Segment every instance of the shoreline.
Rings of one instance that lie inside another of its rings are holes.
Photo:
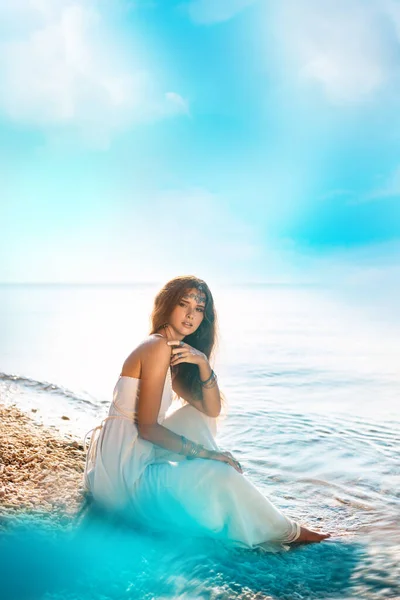
[[[7,404],[0,397],[0,531],[28,519],[37,518],[51,527],[68,527],[74,520],[84,498],[83,477],[86,453],[81,440],[71,434],[48,428],[37,422],[27,413],[12,405]]]

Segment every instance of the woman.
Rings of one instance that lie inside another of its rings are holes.
[[[182,276],[169,281],[157,295],[151,317],[151,333],[127,358],[115,388],[109,415],[102,424],[93,431],[86,461],[85,482],[95,501],[112,510],[120,512],[149,529],[212,537],[242,547],[271,549],[271,543],[318,542],[330,535],[308,530],[285,516],[265,498],[245,476],[239,463],[229,452],[221,452],[215,440],[216,420],[221,410],[221,397],[216,376],[209,364],[215,342],[216,318],[212,294],[205,282],[193,276]],[[172,390],[185,401],[185,405],[166,418],[166,413],[172,401]]]

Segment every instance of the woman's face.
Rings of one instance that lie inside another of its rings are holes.
[[[179,337],[185,337],[197,330],[204,318],[204,314],[206,297],[205,293],[200,291],[196,288],[190,288],[185,291],[181,299],[173,310],[168,321],[169,325],[171,325]]]

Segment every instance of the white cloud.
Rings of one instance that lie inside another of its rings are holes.
[[[159,260],[167,265],[175,265],[189,272],[191,268],[208,269],[219,275],[231,277],[236,269],[243,275],[243,269],[253,269],[252,263],[259,260],[262,245],[255,226],[250,225],[236,215],[225,198],[202,188],[191,188],[187,189],[175,189],[150,193],[148,197],[143,199],[148,209],[140,211],[143,224],[141,231],[147,232],[150,222],[152,235],[150,245],[153,249],[158,245]],[[130,238],[129,225],[126,234],[126,239]],[[157,214],[157,222],[153,219]]]
[[[368,202],[373,202],[390,201],[400,199],[400,166],[398,166],[389,176],[384,179],[382,184],[377,186],[367,193],[361,194],[348,190],[344,195],[348,196],[347,205],[357,205],[364,204]],[[398,218],[400,218],[400,202],[397,204],[398,208]]]
[[[15,216],[21,212],[21,204],[13,206],[3,220],[6,233],[0,240],[0,252],[9,258],[0,267],[0,281],[119,282],[162,280],[180,273],[195,273],[207,279],[215,278],[219,281],[247,281],[257,279],[264,270],[270,273],[273,267],[270,262],[263,268],[264,244],[256,227],[239,218],[226,199],[207,190],[194,188],[162,190],[148,190],[139,192],[128,181],[124,192],[113,191],[113,203],[104,201],[97,211],[81,210],[72,215],[66,207],[62,215],[58,210],[46,218],[32,207],[28,221],[22,221]]]
[[[400,165],[390,176],[385,184],[381,188],[374,191],[367,197],[373,199],[377,198],[400,197]]]
[[[391,240],[383,242],[378,242],[359,247],[331,250],[327,255],[305,254],[303,248],[303,262],[308,272],[316,281],[355,287],[368,286],[373,288],[375,293],[388,293],[389,288],[393,288],[394,293],[399,300],[400,286],[400,240]],[[395,296],[388,298],[388,301],[393,301]],[[398,300],[395,304],[398,315]]]
[[[288,60],[289,66],[296,69],[301,79],[316,82],[322,87],[327,97],[334,103],[356,103],[364,100],[385,86],[399,80],[400,20],[400,2],[388,0],[372,0],[367,3],[362,0],[293,0],[279,4],[276,26],[280,34],[284,52]]]
[[[192,0],[185,6],[192,21],[199,24],[209,24],[226,21],[230,19],[243,10],[243,9],[257,1],[258,0]]]
[[[176,111],[176,112],[185,114],[189,115],[189,103],[178,94],[174,92],[168,92],[164,95],[166,99]]]
[[[181,273],[195,273],[207,280],[214,278],[219,281],[237,281],[253,279],[259,274],[263,253],[263,243],[257,228],[241,219],[230,206],[228,200],[208,190],[199,188],[152,191],[142,195],[142,206],[140,211],[130,203],[129,197],[125,199],[126,205],[122,213],[123,217],[114,211],[106,225],[115,232],[115,242],[107,245],[106,256],[102,257],[101,263],[111,278],[120,276],[123,280],[138,279],[153,281]],[[115,265],[119,265],[123,275],[115,273]]]
[[[160,89],[151,68],[145,62],[143,49],[129,40],[123,42],[109,14],[98,1],[70,0],[18,0],[11,6],[0,0],[0,17],[4,25],[0,43],[0,86],[2,90],[0,109],[9,117],[18,122],[59,130],[63,128],[74,128],[85,137],[105,143],[114,132],[137,121],[162,117],[188,112],[187,104],[176,91],[167,93]]]

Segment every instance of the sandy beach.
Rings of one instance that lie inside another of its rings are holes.
[[[85,455],[82,440],[75,438],[70,434],[62,434],[54,429],[48,429],[33,421],[31,417],[14,406],[8,406],[0,401],[0,529],[5,529],[24,518],[38,517],[51,527],[68,527],[73,521],[83,499],[83,474]]]

